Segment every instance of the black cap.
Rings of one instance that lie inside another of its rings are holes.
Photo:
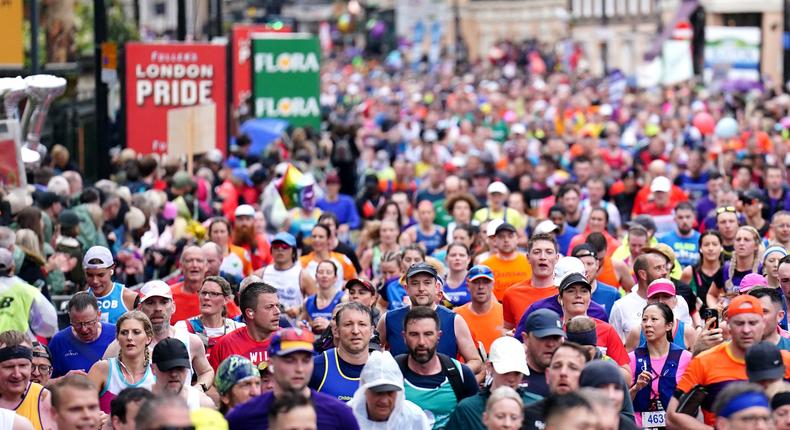
[[[49,191],[41,191],[36,193],[35,193],[34,197],[38,205],[41,209],[47,209],[57,202],[62,202],[60,198],[56,193]]]
[[[584,275],[579,273],[570,273],[562,279],[559,288],[560,295],[565,289],[577,284],[581,284],[591,290],[592,290],[591,285]]]
[[[747,350],[745,358],[746,364],[746,372],[750,382],[759,382],[767,380],[773,380],[782,379],[785,372],[785,368],[782,356],[780,350],[775,344],[766,341],[754,345]]]
[[[433,266],[429,264],[424,262],[420,262],[412,265],[407,271],[406,280],[418,274],[428,274],[434,278],[438,279],[438,274],[436,270]]]
[[[153,351],[152,358],[152,362],[162,371],[167,371],[181,367],[190,368],[191,364],[188,351],[186,345],[178,339],[172,338],[167,338],[158,342]]]
[[[578,258],[590,256],[597,259],[597,253],[593,246],[587,243],[583,243],[578,245],[573,248],[571,256]]]
[[[531,313],[527,318],[525,322],[525,333],[531,333],[540,338],[551,336],[565,336],[565,333],[562,328],[562,324],[559,315],[554,311],[547,309],[540,309]]]
[[[60,223],[61,227],[72,228],[80,224],[80,220],[78,215],[73,210],[69,209],[65,209],[59,214],[58,219],[59,224]]]
[[[501,224],[495,229],[495,235],[502,231],[511,231],[509,232],[517,233],[517,229],[511,224],[506,222]]]
[[[752,189],[746,191],[739,195],[739,199],[743,202],[747,204],[751,204],[756,201],[762,201],[763,196],[761,192],[757,190]]]

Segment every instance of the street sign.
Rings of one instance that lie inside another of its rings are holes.
[[[226,79],[226,45],[207,44],[171,43],[154,44],[126,43],[126,82],[127,146],[141,153],[168,153],[168,114],[170,110],[186,107],[211,104],[215,105],[213,146],[223,151],[226,147],[226,116],[227,102]]]
[[[278,118],[287,120],[293,126],[312,126],[316,131],[320,129],[321,119],[320,100],[320,50],[319,39],[313,35],[301,33],[289,34],[254,34],[252,43],[253,63],[253,96],[254,116],[260,118]]]

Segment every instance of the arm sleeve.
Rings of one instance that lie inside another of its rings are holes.
[[[56,311],[53,305],[37,290],[36,290],[30,312],[29,321],[31,331],[36,335],[47,338],[51,338],[57,332],[58,326],[58,320]]]

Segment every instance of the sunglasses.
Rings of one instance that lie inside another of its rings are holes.
[[[276,243],[271,245],[272,249],[283,250],[289,249],[291,248],[288,244],[284,243],[278,243],[280,242]]]
[[[736,208],[732,206],[723,206],[716,209],[716,214],[721,214],[727,212],[734,213],[736,212]]]

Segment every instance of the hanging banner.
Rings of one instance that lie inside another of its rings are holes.
[[[705,82],[713,85],[718,88],[746,89],[760,87],[761,28],[757,27],[731,27],[705,26],[704,71]]]
[[[292,30],[291,26],[283,24],[284,25],[275,26],[264,24],[235,24],[232,28],[231,35],[233,79],[232,84],[233,102],[234,116],[237,118],[246,116],[250,114],[250,102],[252,86],[251,79],[252,72],[251,67],[251,37],[253,33],[290,33]]]
[[[226,46],[213,44],[192,44],[178,43],[158,44],[126,43],[126,81],[127,145],[139,153],[168,153],[168,112],[173,109],[200,105],[215,104],[214,127],[214,147],[224,152],[226,147],[226,113],[227,105],[226,82]]]
[[[252,41],[253,63],[253,95],[254,115],[259,118],[278,118],[286,120],[293,126],[309,126],[319,131],[321,122],[320,95],[320,46],[318,38],[306,33],[293,33],[291,34],[255,34]]]
[[[24,59],[23,30],[23,0],[0,0],[0,41],[0,67],[22,68]]]

